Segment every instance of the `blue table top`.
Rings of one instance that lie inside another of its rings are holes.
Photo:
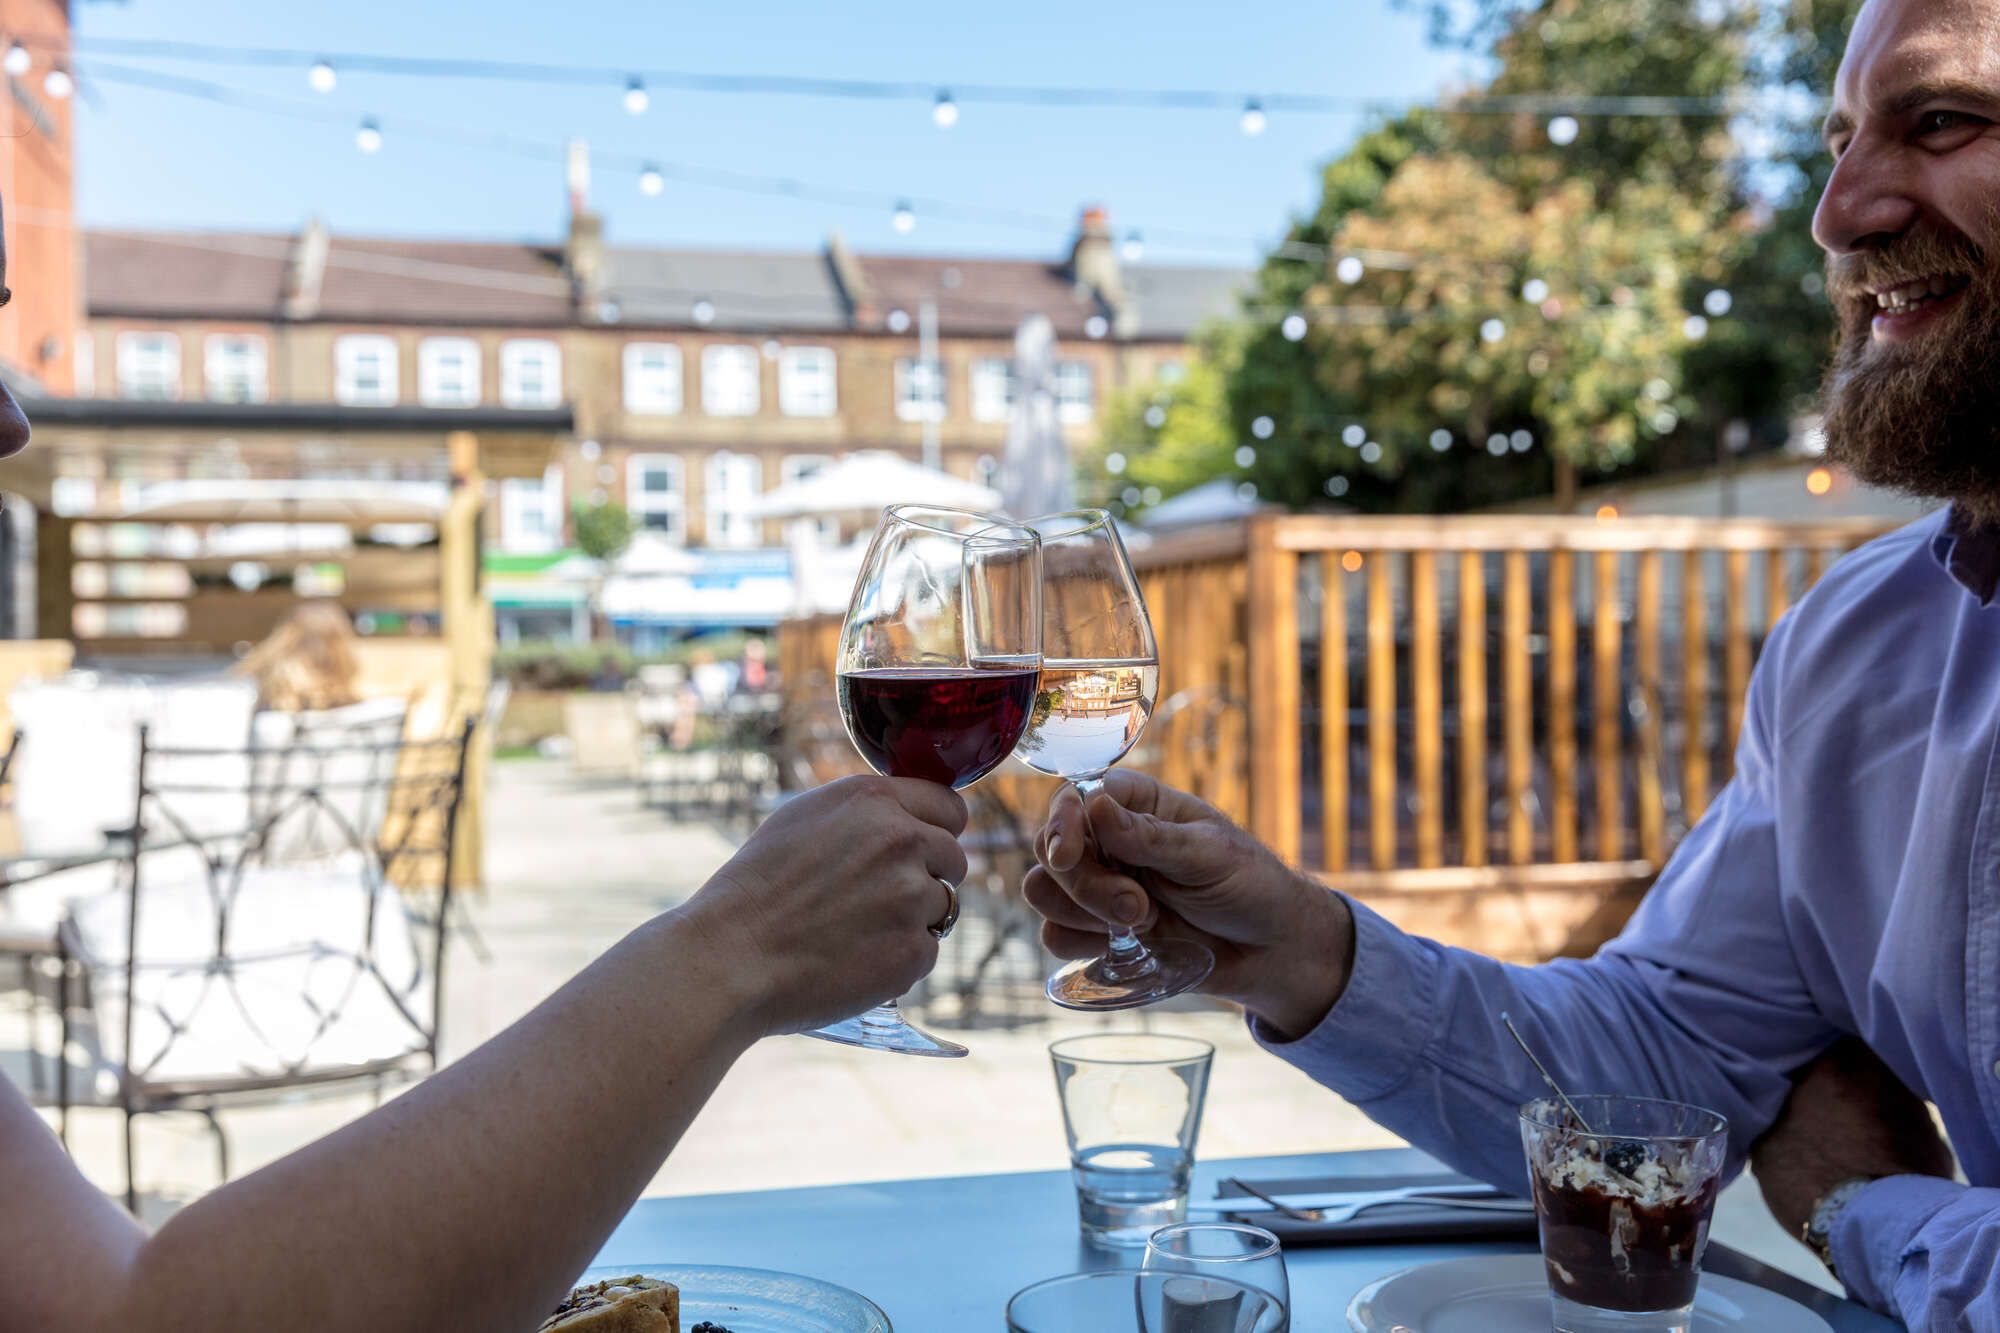
[[[888,1313],[899,1333],[977,1333],[1004,1328],[1004,1304],[1013,1292],[1045,1277],[1139,1262],[1087,1246],[1078,1237],[1074,1191],[1068,1171],[858,1184],[793,1190],[641,1200],[602,1249],[599,1265],[721,1264],[795,1272],[837,1283],[870,1297]],[[1345,1330],[1344,1310],[1358,1289],[1383,1275],[1435,1260],[1485,1253],[1533,1252],[1533,1244],[1518,1241],[1455,1241],[1435,1243],[1297,1247],[1285,1252],[1293,1294],[1293,1328],[1303,1333]],[[1412,1149],[1329,1155],[1240,1159],[1197,1164],[1192,1198],[1215,1197],[1217,1180],[1230,1175],[1277,1178],[1369,1171],[1386,1174],[1426,1170],[1436,1163]],[[1840,1333],[1885,1333],[1900,1326],[1721,1247],[1711,1247],[1705,1268],[1780,1291],[1818,1311]]]

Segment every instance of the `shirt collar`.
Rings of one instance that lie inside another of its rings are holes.
[[[1982,606],[1991,606],[2000,594],[2000,526],[1971,519],[1958,506],[1952,506],[1932,539],[1931,551],[1938,564],[1959,584],[1974,595]]]

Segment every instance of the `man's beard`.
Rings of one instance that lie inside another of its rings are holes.
[[[1909,234],[1880,250],[1839,257],[1828,263],[1828,286],[1840,323],[1840,343],[1823,385],[1824,423],[1829,458],[1863,481],[1924,497],[1951,500],[1975,520],[2000,523],[2000,268],[1963,233],[1926,230]],[[1937,275],[1962,275],[1971,281],[1939,323],[1908,344],[1876,344],[1870,329],[1879,304],[1869,290]]]

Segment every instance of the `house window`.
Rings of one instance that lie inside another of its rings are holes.
[[[635,342],[626,345],[623,352],[624,405],[628,412],[652,414],[678,414],[682,409],[683,397],[681,352],[678,346],[669,343]]]
[[[267,357],[265,340],[261,337],[243,334],[210,335],[206,341],[204,353],[204,372],[206,396],[210,401],[240,403],[264,402],[267,397]]]
[[[897,416],[904,421],[942,420],[946,412],[945,378],[942,363],[936,360],[925,362],[906,357],[896,360],[894,373]]]
[[[118,389],[120,398],[151,400],[172,400],[180,398],[180,345],[177,335],[165,332],[128,332],[119,334],[117,342],[117,369]]]
[[[1094,389],[1092,368],[1088,363],[1079,361],[1064,361],[1057,364],[1054,377],[1059,419],[1064,423],[1075,424],[1090,422],[1094,413]]]
[[[792,455],[780,460],[780,481],[787,485],[809,479],[832,465],[833,459],[824,455]],[[838,517],[823,516],[810,520],[822,544],[835,545],[839,542],[840,530]],[[788,530],[793,522],[807,520],[791,520],[785,525]]]
[[[1005,421],[1011,416],[1015,400],[1015,385],[1012,362],[1005,358],[982,358],[974,361],[971,370],[971,402],[974,419],[983,422]]]
[[[822,417],[833,415],[837,406],[835,356],[832,349],[820,347],[788,347],[781,351],[779,365],[779,395],[781,411],[787,416]]]
[[[745,345],[715,345],[702,349],[702,411],[711,416],[746,416],[756,414],[759,406],[760,355],[756,348]]]
[[[480,347],[473,340],[461,338],[426,338],[419,346],[419,397],[424,406],[454,408],[473,407],[479,404],[481,393]]]
[[[563,527],[564,472],[560,465],[551,465],[541,479],[506,479],[501,484],[501,540],[504,551],[523,554],[542,554],[560,550]]]
[[[722,547],[753,547],[760,544],[761,520],[745,511],[762,491],[762,465],[757,457],[726,452],[713,454],[706,463],[705,502],[708,545]]]
[[[641,454],[628,459],[626,508],[640,528],[659,533],[676,542],[684,542],[686,538],[684,477],[682,461],[677,455]]]
[[[556,407],[562,402],[561,351],[554,342],[543,340],[517,339],[504,342],[500,349],[501,401],[504,407],[523,409]]]
[[[399,391],[398,350],[393,338],[377,335],[348,335],[340,338],[335,347],[336,361],[335,392],[337,401],[345,405],[364,406],[392,406],[397,400]]]

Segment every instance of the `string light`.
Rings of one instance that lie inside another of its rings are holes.
[[[1328,479],[1324,485],[1324,489],[1327,495],[1334,498],[1340,498],[1347,494],[1350,484],[1345,476],[1335,476]]]
[[[1154,404],[1147,408],[1144,414],[1144,419],[1147,426],[1153,429],[1159,429],[1165,425],[1167,418],[1167,413],[1164,407]]]
[[[1123,473],[1128,462],[1122,452],[1112,452],[1105,457],[1105,468],[1108,473],[1115,476]]]
[[[1120,251],[1121,259],[1127,263],[1139,263],[1143,257],[1144,251],[1143,237],[1139,231],[1135,230],[1127,233],[1121,244]]]
[[[1256,450],[1251,445],[1241,445],[1235,451],[1233,457],[1237,467],[1246,469],[1252,466],[1256,460]]]
[[[1342,436],[1343,442],[1350,448],[1358,448],[1366,439],[1366,433],[1365,428],[1358,424],[1350,424],[1343,429]]]
[[[948,90],[939,90],[932,108],[932,119],[935,126],[940,129],[951,129],[959,120],[959,109]]]
[[[896,308],[889,311],[885,319],[886,326],[892,333],[901,334],[907,332],[911,324],[911,318],[908,312],[900,308]]]
[[[0,58],[0,66],[10,76],[18,77],[27,73],[32,66],[32,57],[27,48],[17,41],[9,45],[3,58]]]
[[[704,298],[694,301],[690,311],[693,322],[699,326],[706,326],[714,321],[716,312],[715,307],[710,300]]]
[[[1247,481],[1236,486],[1236,494],[1239,500],[1247,503],[1256,500],[1258,495],[1258,489],[1255,484]]]
[[[1660,434],[1669,434],[1679,425],[1679,414],[1671,408],[1661,408],[1653,417],[1651,423],[1655,431]]]
[[[639,187],[642,193],[649,197],[658,197],[663,193],[665,186],[665,177],[656,165],[648,164],[641,172],[639,178]]]
[[[1486,443],[1487,452],[1491,455],[1497,457],[1504,456],[1508,451],[1508,440],[1504,434],[1495,433],[1490,435]]]
[[[1261,440],[1269,440],[1275,432],[1275,422],[1269,415],[1260,415],[1253,420],[1251,424],[1252,435]]]
[[[1365,264],[1358,256],[1348,255],[1340,258],[1335,267],[1336,278],[1343,283],[1350,286],[1360,283],[1365,273]]]
[[[1533,435],[1525,429],[1516,429],[1509,438],[1509,445],[1515,453],[1524,453],[1529,451],[1533,443]]]
[[[623,108],[629,115],[636,116],[644,115],[650,107],[650,95],[643,80],[635,76],[627,80],[622,99]]]
[[[307,82],[312,91],[321,94],[331,94],[337,86],[338,80],[337,71],[331,62],[323,59],[314,62],[308,71]]]
[[[1596,512],[1596,519],[1601,523],[1608,523],[1618,519],[1619,511],[1615,505],[1606,504],[1599,507]]]
[[[1146,486],[1141,493],[1141,498],[1146,505],[1155,505],[1159,503],[1162,497],[1162,491],[1156,486]]]
[[[1709,330],[1709,320],[1701,314],[1695,314],[1687,316],[1683,323],[1682,330],[1685,337],[1690,341],[1699,342],[1705,338]]]
[[[1443,453],[1451,448],[1453,440],[1450,430],[1440,428],[1433,431],[1429,438],[1430,447],[1436,452]]]
[[[1720,318],[1726,316],[1733,307],[1733,298],[1731,293],[1724,289],[1714,289],[1707,293],[1703,302],[1704,309],[1710,317]]]
[[[1483,341],[1489,344],[1496,344],[1506,337],[1507,328],[1505,322],[1496,317],[1485,320],[1480,327],[1480,336]]]
[[[1805,481],[1806,490],[1813,496],[1824,496],[1831,491],[1833,484],[1833,477],[1830,471],[1823,467],[1816,467],[1809,472]]]
[[[1127,486],[1121,493],[1120,498],[1128,508],[1137,507],[1142,502],[1143,494],[1139,488],[1134,486]]]
[[[1098,314],[1094,314],[1085,319],[1085,332],[1087,337],[1093,340],[1100,340],[1107,336],[1110,329],[1109,321],[1103,316]]]
[[[893,229],[900,234],[908,234],[914,230],[916,223],[915,213],[908,201],[899,201],[895,207],[891,220]]]
[[[1574,143],[1580,134],[1580,124],[1574,116],[1565,114],[1553,117],[1547,124],[1547,135],[1550,142],[1557,147],[1565,147]]]
[[[66,70],[59,68],[52,68],[45,77],[43,83],[44,91],[52,98],[58,101],[67,100],[74,93],[75,84],[72,75]]]
[[[1363,555],[1359,552],[1354,550],[1349,550],[1342,555],[1341,563],[1343,570],[1350,573],[1358,572],[1362,569],[1365,562]]]
[[[1522,289],[1522,299],[1532,305],[1540,306],[1550,298],[1550,288],[1546,281],[1538,278],[1531,278],[1524,283]]]
[[[1308,331],[1308,323],[1302,314],[1295,312],[1286,316],[1281,323],[1281,334],[1287,340],[1295,343],[1304,339]]]
[[[1254,137],[1261,135],[1268,126],[1268,117],[1259,99],[1252,98],[1245,102],[1239,120],[1239,128],[1245,136]]]
[[[356,134],[356,147],[365,154],[373,154],[379,151],[383,145],[383,135],[377,122],[372,118],[363,120]]]
[[[1369,464],[1374,464],[1380,461],[1383,456],[1383,448],[1378,442],[1369,441],[1364,443],[1359,452],[1362,461]]]

